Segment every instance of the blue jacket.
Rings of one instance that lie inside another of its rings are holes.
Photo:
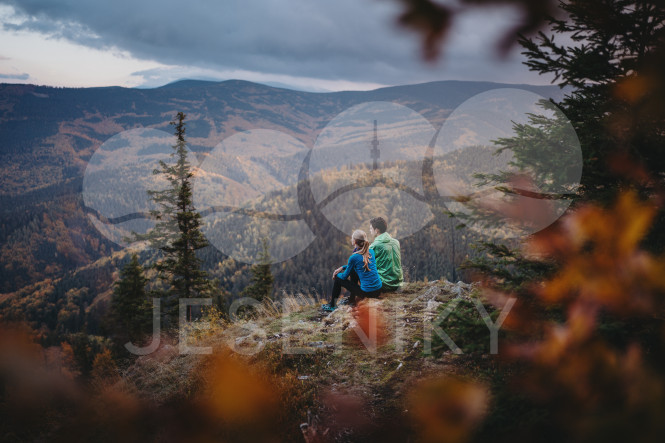
[[[365,292],[369,292],[381,289],[382,283],[376,267],[374,251],[370,249],[369,252],[370,257],[368,265],[369,271],[366,270],[364,266],[363,256],[356,253],[352,253],[348,260],[348,262],[343,271],[336,275],[341,279],[347,279],[353,269],[358,276],[361,290]]]

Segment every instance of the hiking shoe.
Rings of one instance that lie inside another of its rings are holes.
[[[329,304],[325,304],[323,305],[322,306],[322,310],[327,312],[331,312],[337,309],[336,308],[336,307]]]
[[[346,305],[350,304],[350,297],[345,297],[337,303],[339,304],[337,305]]]

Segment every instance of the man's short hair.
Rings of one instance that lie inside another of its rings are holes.
[[[377,218],[372,218],[370,221],[370,225],[376,230],[381,231],[379,232],[383,233],[387,231],[387,224],[384,218],[380,217],[375,217]]]

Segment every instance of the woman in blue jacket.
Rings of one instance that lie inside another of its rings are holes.
[[[356,297],[375,297],[379,296],[382,285],[376,266],[374,251],[369,249],[370,243],[368,242],[366,233],[361,230],[355,230],[352,235],[351,240],[354,251],[349,258],[346,266],[342,266],[333,272],[333,285],[330,303],[323,305],[323,309],[327,311],[332,311],[336,308],[335,303],[341,292],[342,287],[346,288],[350,293],[349,303],[354,305]]]

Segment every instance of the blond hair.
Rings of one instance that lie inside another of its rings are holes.
[[[354,252],[363,256],[364,266],[365,270],[369,271],[369,261],[370,257],[369,250],[370,243],[367,239],[367,235],[363,230],[357,230],[352,233],[352,238],[357,246],[358,250]]]

